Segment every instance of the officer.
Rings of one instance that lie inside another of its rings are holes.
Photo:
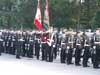
[[[2,32],[0,30],[0,56],[3,51],[3,46],[2,48],[3,41],[2,36]]]
[[[65,35],[63,32],[63,36],[61,42],[61,50],[60,59],[61,63],[65,63],[66,57],[66,52],[65,54],[66,48],[66,42],[65,38],[66,40]]]
[[[47,59],[47,55],[46,46],[47,46],[45,41],[43,39],[42,41],[42,60],[44,60],[49,61]]]
[[[27,53],[29,53],[28,57],[31,58],[33,58],[33,53],[34,41],[33,39],[35,38],[31,37],[29,39],[29,52]]]
[[[9,43],[8,48],[8,53],[11,54],[12,54],[11,46],[12,38],[11,34],[9,34],[9,38],[8,39]]]
[[[58,37],[56,32],[53,38],[54,42],[53,45],[53,49],[54,59],[58,58],[57,57],[57,42],[58,40],[57,39]]]
[[[84,33],[82,35],[82,41],[83,39],[82,44],[84,48],[83,51],[84,49],[83,54],[83,61],[82,64],[83,62],[83,67],[89,67],[88,64],[88,60],[90,56],[90,41],[88,35],[87,37],[88,33],[87,35]]]
[[[2,51],[2,45],[3,41],[0,37],[0,56]],[[0,34],[0,36],[1,36],[1,35]]]
[[[51,35],[52,38],[49,40],[48,41],[47,37],[44,37],[46,36],[42,34],[41,36],[40,34],[43,45],[42,43],[42,60],[49,61],[49,62],[53,62],[53,56],[52,43],[53,36],[54,34]]]
[[[73,51],[73,44],[72,46],[73,42],[73,37],[72,33],[68,33],[66,36],[66,43],[67,47],[65,48],[67,48],[66,52],[67,58],[67,64],[69,65],[74,63],[72,63]]]
[[[97,30],[95,35],[94,38],[95,42],[94,43],[94,50],[92,56],[93,63],[93,67],[97,69],[100,68],[99,66],[99,62],[100,52],[100,31]]]
[[[22,49],[21,45],[22,46],[21,36],[21,32],[18,31],[17,33],[16,40],[16,58],[19,59],[20,59],[21,53],[21,47]]]
[[[50,32],[46,34],[49,35],[47,36],[51,35],[51,38],[49,39],[47,39],[47,44],[48,48],[47,46],[49,58],[49,62],[53,62],[53,51],[54,53],[53,45],[54,41],[53,38],[55,33],[53,31],[52,33]],[[48,38],[49,38],[49,37],[48,36]],[[55,54],[55,56],[56,56],[56,55]]]
[[[22,56],[24,57],[26,54],[25,46],[26,40],[26,32],[23,32],[22,36],[23,34],[23,45],[22,46],[23,52]]]
[[[3,52],[7,52],[5,51],[6,49],[6,42],[5,35],[6,37],[5,33],[6,34],[5,30],[2,34],[1,38],[3,39],[3,43],[2,46]]]
[[[6,53],[9,53],[9,42],[8,38],[9,38],[8,32],[7,32],[5,37],[5,41]]]
[[[12,50],[11,54],[14,55],[15,55],[15,49],[16,51],[15,44],[16,40],[15,39],[16,35],[15,37],[15,32],[12,36],[11,43],[11,52]]]
[[[80,62],[81,54],[81,40],[79,32],[77,32],[75,36],[76,38],[76,44],[75,57],[75,64],[76,66],[80,66]]]
[[[35,48],[35,55],[37,59],[38,60],[39,60],[40,52],[40,42],[38,37],[37,39],[35,34],[35,42],[34,40]],[[44,60],[44,50],[42,50],[42,60]]]

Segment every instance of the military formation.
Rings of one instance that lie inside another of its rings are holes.
[[[0,55],[2,55],[2,53],[6,53],[8,54],[15,55],[17,59],[21,59],[21,57],[25,57],[32,58],[36,57],[37,60],[47,61],[48,62],[52,62],[60,56],[60,62],[68,65],[75,64],[77,66],[89,67],[89,60],[90,58],[93,65],[93,68],[97,68],[96,69],[100,68],[99,66],[100,62],[100,29],[98,29],[94,32],[85,32],[78,31],[76,32],[72,30],[70,31],[52,31],[52,33],[48,32],[44,32],[30,31],[26,31],[16,30],[18,31],[10,30],[1,30],[0,33]]]

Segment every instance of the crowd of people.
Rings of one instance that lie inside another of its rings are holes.
[[[2,53],[6,53],[10,54],[15,55],[17,59],[21,59],[22,55],[24,57],[32,58],[36,56],[37,60],[40,60],[49,62],[53,62],[59,55],[60,53],[60,62],[65,64],[70,65],[74,63],[77,66],[89,67],[88,62],[89,58],[91,58],[91,61],[93,65],[93,68],[97,68],[96,69],[100,68],[99,66],[100,62],[100,29],[98,29],[94,32],[85,32],[78,31],[76,32],[72,30],[68,31],[69,30],[62,31],[42,32],[32,31],[28,31],[16,30],[18,31],[10,30],[0,30],[0,55],[2,55]],[[73,62],[73,58],[75,59]],[[83,63],[80,63],[81,62]]]

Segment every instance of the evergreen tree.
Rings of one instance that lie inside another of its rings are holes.
[[[92,22],[93,27],[94,29],[99,28],[100,28],[100,11],[99,9],[96,13],[96,14],[93,19]]]
[[[91,21],[96,12],[96,7],[97,9],[96,4],[96,0],[84,0],[83,4],[82,2],[81,5],[81,10],[80,23],[82,27],[83,25],[83,28],[92,28]]]

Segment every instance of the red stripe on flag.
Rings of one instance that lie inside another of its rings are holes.
[[[39,30],[42,30],[42,26],[38,19],[34,19],[34,23]]]

